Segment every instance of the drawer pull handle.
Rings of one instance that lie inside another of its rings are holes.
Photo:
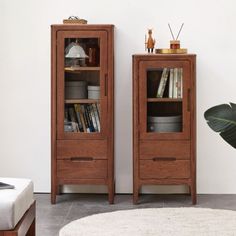
[[[153,161],[176,161],[176,158],[174,157],[155,157],[154,156]]]
[[[73,162],[88,161],[93,161],[94,160],[93,157],[72,157],[69,159]]]

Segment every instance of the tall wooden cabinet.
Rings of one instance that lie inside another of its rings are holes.
[[[114,147],[114,129],[113,122],[114,118],[113,73],[113,39],[114,29],[113,25],[94,25],[64,24],[62,25],[52,25],[51,30],[51,104],[51,201],[54,205],[56,201],[56,195],[60,193],[60,186],[70,184],[107,185],[108,189],[109,202],[113,204],[114,194],[114,161],[113,157]]]
[[[144,55],[133,55],[133,195],[133,201],[137,204],[140,188],[144,185],[188,185],[190,190],[193,204],[196,204],[196,97],[196,86],[195,82],[196,64],[196,55],[190,54],[146,54]]]

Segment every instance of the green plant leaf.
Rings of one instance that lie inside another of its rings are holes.
[[[207,110],[204,114],[205,119],[207,120],[207,124],[208,124],[210,128],[216,132],[220,132],[220,136],[228,143],[233,147],[236,148],[236,104],[232,103],[229,104],[223,104],[215,106]]]

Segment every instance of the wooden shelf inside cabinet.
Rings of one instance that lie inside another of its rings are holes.
[[[182,102],[182,98],[147,98],[147,102]]]
[[[65,67],[65,72],[76,73],[78,73],[82,71],[100,71],[100,67]]]
[[[64,103],[69,104],[89,104],[94,103],[98,103],[101,101],[98,99],[68,99],[64,101],[66,102]]]

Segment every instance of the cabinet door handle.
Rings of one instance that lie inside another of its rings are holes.
[[[104,81],[104,88],[105,92],[104,90],[104,95],[107,96],[107,80],[108,76],[109,75],[105,74]]]
[[[187,94],[187,108],[188,112],[190,112],[191,102],[191,91],[192,90],[188,89]]]
[[[69,159],[73,162],[88,161],[92,161],[95,159],[92,157],[72,157]]]
[[[153,157],[153,159],[151,160],[156,161],[176,161],[176,158],[174,157]]]

